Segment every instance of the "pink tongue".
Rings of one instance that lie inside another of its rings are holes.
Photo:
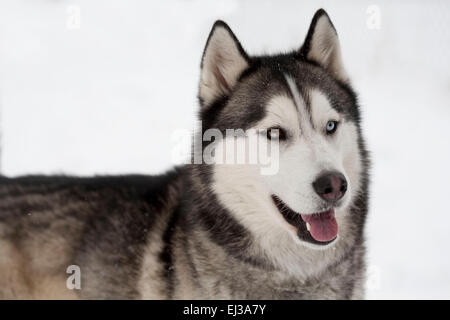
[[[301,215],[303,220],[310,225],[310,233],[312,237],[316,240],[321,242],[325,242],[330,241],[336,238],[338,231],[338,226],[335,218],[334,211],[335,210],[331,209],[328,211],[316,214],[305,215]]]

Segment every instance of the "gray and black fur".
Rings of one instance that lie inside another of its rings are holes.
[[[249,128],[267,115],[262,107],[274,93],[284,92],[291,95],[285,77],[286,73],[292,77],[308,105],[307,87],[317,88],[326,93],[333,107],[357,128],[357,140],[362,166],[358,196],[352,200],[349,213],[350,229],[324,267],[310,276],[297,276],[284,270],[279,264],[259,250],[254,236],[219,199],[213,187],[213,166],[204,164],[185,165],[159,176],[145,176],[141,175],[85,178],[58,176],[32,176],[16,178],[0,177],[0,299],[37,298],[128,299],[339,299],[362,298],[365,266],[364,228],[368,204],[368,156],[361,133],[361,119],[356,96],[349,83],[334,74],[317,62],[307,57],[316,21],[327,14],[320,9],[314,17],[305,42],[300,50],[278,55],[252,57],[247,55],[227,25],[219,21],[213,26],[225,28],[232,36],[248,66],[239,76],[238,81],[209,102],[200,96],[200,117],[204,129]],[[81,271],[81,290],[66,289],[67,270],[68,265],[78,265]]]

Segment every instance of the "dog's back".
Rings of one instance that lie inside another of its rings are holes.
[[[167,204],[168,195],[178,176],[177,172],[159,176],[128,176],[85,178],[32,176],[13,179],[0,178],[0,298],[66,298],[77,297],[66,286],[67,268],[72,265],[80,266],[81,274],[82,296],[90,298],[132,298],[137,296],[135,281],[138,274],[139,260],[149,232],[158,216],[164,214],[171,204]]]

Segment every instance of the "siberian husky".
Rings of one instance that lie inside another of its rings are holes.
[[[343,64],[337,33],[326,11],[320,10],[315,14],[303,45],[292,52],[266,56],[251,56],[243,48],[227,24],[218,20],[213,26],[202,57],[199,90],[201,132],[193,138],[198,147],[192,147],[192,163],[179,166],[160,176],[131,175],[86,178],[59,176],[28,176],[16,178],[0,177],[0,297],[6,299],[78,298],[85,299],[351,299],[364,297],[365,267],[364,227],[368,204],[368,157],[360,126],[360,113],[356,97]],[[248,142],[251,134],[271,145],[270,154],[277,156],[276,171],[264,174],[260,163],[219,163],[216,157],[208,163],[202,155],[208,148],[215,155],[228,139],[227,132],[231,129],[243,131],[241,138]],[[205,137],[212,131],[226,135],[221,138]],[[200,152],[200,161],[194,161]]]

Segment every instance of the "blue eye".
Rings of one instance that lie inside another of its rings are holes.
[[[336,121],[328,121],[326,127],[326,132],[327,134],[331,134],[335,132],[337,128],[338,122]]]

